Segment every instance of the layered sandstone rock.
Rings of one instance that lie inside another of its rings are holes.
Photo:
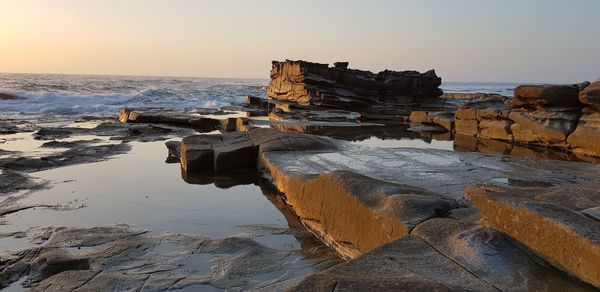
[[[185,172],[190,171],[202,171],[219,172],[244,167],[255,167],[258,155],[263,152],[274,151],[319,150],[337,149],[336,142],[329,138],[297,133],[287,133],[265,128],[258,128],[243,132],[227,132],[222,134],[208,135],[194,135],[183,138],[179,146],[175,142],[167,145],[171,153],[179,149],[182,168]]]
[[[517,240],[563,270],[595,286],[600,288],[600,270],[597,265],[600,261],[600,222],[581,211],[600,206],[600,197],[597,191],[586,189],[549,189],[515,188],[479,185],[466,190],[466,197],[472,201],[479,209],[483,218],[494,228],[508,235]]]
[[[594,82],[583,90],[581,92],[579,96],[579,98],[580,102],[593,107],[600,107],[600,79]]]
[[[348,171],[336,171],[315,177],[292,176],[276,172],[276,166],[267,160],[263,160],[264,165],[276,178],[279,187],[286,195],[287,202],[294,207],[296,214],[301,218],[312,218],[304,221],[310,229],[336,248],[341,255],[347,258],[354,258],[383,244],[407,235],[416,226],[429,218],[442,216],[451,209],[458,207],[458,203],[454,199],[429,192],[419,188],[386,182]]]
[[[568,148],[570,143],[567,139],[575,130],[581,115],[581,108],[582,104],[579,100],[579,91],[587,87],[588,83],[568,85],[528,85],[520,86],[515,89],[515,96],[508,104],[498,98],[490,98],[469,103],[457,110],[455,117],[455,133],[461,135],[475,136],[479,138],[500,140],[519,143]]]
[[[442,127],[446,131],[452,132],[454,128],[455,121],[454,114],[450,112],[438,112],[418,111],[414,111],[409,115],[409,120],[412,125],[433,126]]]
[[[582,115],[578,122],[577,126],[574,132],[569,135],[568,139],[568,143],[574,148],[574,152],[579,154],[591,156],[600,156],[600,80],[597,80],[581,92],[579,98],[581,102],[588,106],[582,111]]]
[[[522,85],[515,88],[514,92],[514,96],[510,103],[511,108],[533,107],[546,106],[563,106],[567,107],[580,106],[581,104],[579,100],[579,91],[591,84],[588,82],[584,82],[579,84],[565,85]]]
[[[439,88],[441,80],[433,70],[423,73],[412,71],[403,71],[399,72],[386,70],[376,74],[366,71],[347,69],[347,64],[330,67],[326,64],[321,64],[302,61],[288,61],[282,62],[273,61],[271,76],[271,81],[267,90],[268,96],[276,100],[293,102],[300,104],[365,111],[372,105],[384,102],[416,102],[424,98],[435,98],[443,94]]]

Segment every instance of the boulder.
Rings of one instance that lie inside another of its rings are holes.
[[[485,221],[492,227],[508,235],[534,251],[550,263],[590,284],[600,288],[600,270],[597,265],[600,261],[600,223],[593,219],[575,210],[559,196],[552,200],[546,201],[531,197],[541,192],[537,190],[478,185],[465,190],[465,196],[475,204]]]
[[[452,132],[454,129],[455,120],[454,122],[454,114],[449,112],[436,112],[418,111],[414,111],[410,113],[409,121],[413,124],[421,124],[424,126],[438,126],[444,129],[444,131]],[[414,131],[418,130],[418,127],[412,127]]]
[[[589,106],[598,107],[600,107],[600,79],[592,83],[587,87],[580,92],[579,98],[580,102],[585,104]]]
[[[500,96],[491,96],[491,97],[465,104],[458,109],[455,114],[455,132],[460,135],[475,136],[479,136],[480,132],[480,123],[483,121],[489,120],[490,122],[506,120],[508,113],[508,108],[504,102],[504,98]],[[486,135],[495,136],[508,137],[507,133],[502,134],[502,124],[500,123],[486,125]]]
[[[547,144],[558,144],[565,143],[569,134],[575,130],[580,113],[576,111],[534,110],[536,111],[517,110],[519,111],[511,111],[507,117],[514,122],[511,126],[511,130],[515,141],[528,143],[533,142]]]
[[[485,139],[491,139],[504,140],[513,141],[513,134],[511,129],[512,121],[503,119],[498,120],[482,120],[479,124],[479,130],[478,136]]]
[[[514,89],[514,96],[510,103],[511,108],[551,106],[562,106],[569,107],[582,105],[579,99],[579,92],[581,87],[585,87],[584,84],[573,84],[569,85],[523,85],[519,86]]]
[[[433,116],[430,116],[428,112],[424,111],[412,111],[409,117],[409,121],[413,123],[419,123],[432,124],[433,122]]]
[[[447,131],[452,132],[454,129],[455,122],[454,115],[455,114],[443,112],[445,113],[440,113],[434,116],[433,121],[433,123],[441,126],[447,130]]]
[[[600,156],[600,112],[597,112],[586,109],[580,119],[574,132],[570,134],[567,141],[574,148],[574,151],[587,155],[596,156]]]

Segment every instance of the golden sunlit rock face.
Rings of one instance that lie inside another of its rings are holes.
[[[553,190],[549,193],[545,190],[534,190],[477,186],[466,190],[466,197],[472,201],[480,211],[483,218],[493,227],[517,240],[563,270],[578,277],[600,288],[600,271],[597,266],[600,261],[600,226],[595,218],[586,217],[586,213],[594,213],[588,208],[597,208],[600,204],[600,193],[594,190],[579,189],[573,190]]]

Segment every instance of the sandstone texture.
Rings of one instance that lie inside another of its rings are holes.
[[[600,79],[592,83],[587,87],[580,92],[579,97],[580,102],[587,105],[587,106],[598,107],[600,106]]]
[[[419,132],[438,132],[444,130],[451,134],[476,137],[482,139],[503,141],[518,145],[550,147],[547,151],[553,151],[552,148],[560,149],[568,156],[574,155],[578,160],[593,161],[600,155],[598,121],[599,104],[600,80],[593,83],[586,82],[567,85],[522,85],[514,89],[514,97],[510,98],[492,94],[449,94],[446,100],[469,99],[456,110],[449,108],[442,111],[433,111],[413,110],[409,119],[413,130]],[[510,148],[506,154],[512,153]]]
[[[579,92],[590,84],[588,81],[580,84],[566,85],[526,85],[518,86],[514,91],[514,96],[510,103],[511,108],[533,107],[544,106],[577,106],[581,105],[579,98]]]
[[[376,74],[372,72],[348,69],[344,66],[330,67],[326,64],[321,64],[302,61],[288,61],[282,62],[273,61],[271,73],[271,81],[267,90],[268,96],[275,100],[289,101],[300,104],[345,109],[367,110],[373,104],[382,103],[387,101],[408,103],[417,101],[422,98],[435,98],[443,94],[439,88],[441,80],[433,70],[423,73],[412,71],[405,71],[399,72],[386,70]]]
[[[579,100],[588,107],[583,109],[581,117],[574,132],[570,134],[567,141],[574,148],[574,152],[586,156],[600,156],[600,81],[599,79],[579,93]]]
[[[449,210],[457,207],[458,203],[453,199],[428,192],[422,189],[381,181],[351,172],[336,171],[313,178],[289,177],[285,182],[285,189],[281,189],[286,194],[286,201],[293,206],[296,213],[300,218],[306,218],[305,223],[315,232],[331,244],[336,246],[336,250],[343,256],[347,258],[353,258],[370,250],[382,244],[399,238],[406,235],[418,224],[432,217],[442,216]]]
[[[594,101],[600,86],[600,80],[591,84],[587,82],[570,85],[525,85],[515,88],[515,95],[508,104],[503,99],[491,97],[467,103],[456,111],[454,133],[458,135],[472,136],[483,139],[499,140],[517,144],[555,147],[574,154],[582,160],[589,161],[600,155],[598,121],[598,108]]]
[[[596,190],[576,189],[534,189],[512,188],[482,185],[469,188],[466,192],[466,197],[472,201],[480,211],[483,218],[493,227],[515,239],[561,269],[595,286],[600,288],[600,271],[597,266],[600,261],[600,221],[579,211],[598,207],[600,195]]]

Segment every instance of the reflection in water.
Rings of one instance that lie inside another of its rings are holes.
[[[395,125],[391,126],[339,127],[328,126],[310,127],[306,126],[298,127],[274,127],[280,130],[289,131],[298,131],[311,134],[327,136],[332,138],[349,141],[356,145],[386,148],[404,148],[437,149],[464,152],[477,152],[491,154],[508,155],[544,159],[587,162],[592,163],[600,163],[600,159],[587,156],[577,155],[563,148],[558,148],[530,145],[517,144],[496,140],[483,139],[471,136],[459,135],[454,135],[448,132],[443,133],[425,132],[416,133],[408,130],[409,125]]]
[[[26,231],[45,226],[60,226],[85,228],[123,223],[135,225],[145,228],[156,234],[166,232],[203,235],[213,237],[250,236],[268,247],[290,249],[307,248],[306,254],[312,257],[326,255],[330,258],[336,258],[334,253],[308,233],[278,196],[264,186],[265,194],[257,184],[256,171],[238,170],[225,175],[205,174],[183,174],[184,184],[179,164],[164,164],[166,148],[163,142],[140,143],[132,142],[133,150],[129,153],[104,162],[70,166],[32,173],[31,175],[54,182],[54,187],[32,193],[21,200],[22,205],[72,205],[80,207],[69,211],[41,208],[28,209],[5,216],[6,225],[0,225],[0,233],[7,234]],[[26,238],[5,237],[0,239],[1,252],[33,246]]]
[[[483,153],[507,155],[522,157],[528,157],[538,159],[545,159],[571,161],[577,161],[593,163],[600,163],[600,160],[592,157],[579,156],[562,148],[556,148],[537,146],[515,144],[497,140],[483,139],[471,136],[460,135],[456,135],[454,142],[454,150],[462,152],[479,152]]]
[[[246,168],[239,168],[237,169],[229,170],[223,173],[208,172],[200,171],[196,172],[181,170],[182,179],[189,184],[206,185],[214,184],[216,187],[225,189],[240,185],[256,184],[258,179],[258,174],[256,169]]]

